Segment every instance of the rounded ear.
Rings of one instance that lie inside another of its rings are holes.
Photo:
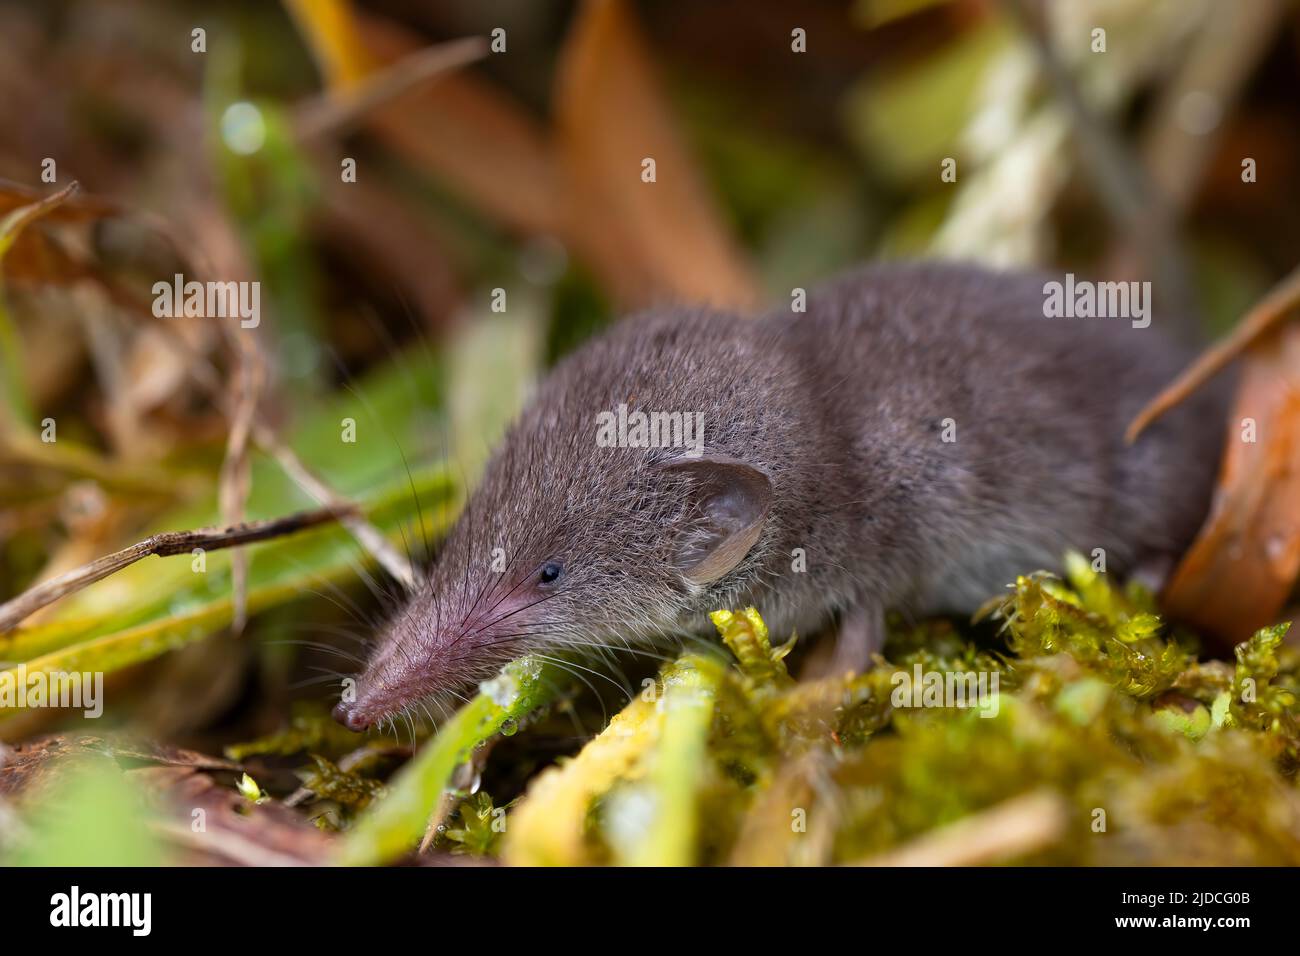
[[[694,459],[679,459],[660,466],[662,470],[685,475],[691,479],[690,499],[693,506],[687,512],[694,517],[684,526],[676,529],[675,564],[684,577],[692,583],[705,584],[720,578],[738,565],[757,541],[771,506],[771,482],[764,473],[744,463],[729,458],[713,457]]]

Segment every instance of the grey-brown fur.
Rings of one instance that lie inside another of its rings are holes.
[[[1136,329],[1125,319],[1051,319],[1043,317],[1043,277],[948,265],[878,265],[813,290],[805,315],[780,308],[758,321],[685,308],[635,316],[565,359],[544,382],[498,449],[423,588],[393,622],[359,684],[357,701],[339,708],[349,726],[362,727],[439,692],[483,678],[520,653],[682,631],[708,633],[707,611],[756,604],[776,635],[814,630],[838,611],[878,618],[881,609],[967,612],[1025,571],[1056,567],[1065,549],[1105,549],[1108,571],[1121,575],[1148,561],[1176,555],[1189,543],[1206,511],[1219,456],[1223,419],[1222,392],[1207,392],[1166,416],[1130,448],[1123,443],[1123,429],[1138,409],[1183,367],[1187,357],[1161,337],[1159,316],[1150,328]],[[624,401],[633,409],[703,413],[706,460],[728,462],[706,492],[699,473],[659,467],[682,456],[682,449],[601,448],[596,444],[597,416]],[[712,582],[692,583],[683,568],[761,508],[761,531],[738,565]],[[770,499],[714,493],[747,467],[770,482]],[[538,568],[562,560],[563,576],[551,585],[539,584]],[[796,548],[804,551],[807,572],[791,571]],[[945,418],[955,422],[956,442],[943,442]],[[491,569],[502,553],[508,569]]]

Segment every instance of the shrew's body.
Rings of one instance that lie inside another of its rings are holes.
[[[1187,356],[1160,333],[1160,322],[1138,329],[1125,319],[1045,318],[1043,277],[948,265],[882,265],[859,271],[811,292],[805,314],[782,309],[756,320],[697,310],[673,309],[633,317],[568,357],[550,374],[499,447],[424,586],[393,622],[359,684],[359,698],[338,712],[350,726],[363,727],[428,696],[489,675],[505,661],[533,649],[708,629],[707,611],[756,604],[777,634],[813,631],[837,613],[843,616],[838,665],[860,667],[879,638],[883,610],[968,612],[1023,572],[1057,566],[1066,549],[1104,550],[1109,573],[1167,564],[1189,543],[1206,511],[1219,457],[1223,406],[1218,393],[1208,392],[1163,418],[1130,447],[1122,440],[1126,422],[1184,366]],[[622,404],[634,412],[698,415],[704,448],[611,446],[597,440],[601,418]]]

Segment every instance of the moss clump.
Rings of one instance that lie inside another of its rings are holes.
[[[991,603],[985,616],[999,623],[1006,651],[986,648],[947,622],[893,629],[884,653],[865,674],[799,683],[793,682],[757,611],[721,612],[713,617],[735,664],[711,673],[711,711],[700,747],[673,725],[664,704],[685,661],[669,666],[655,691],[639,698],[576,758],[541,775],[521,800],[502,846],[506,861],[557,864],[618,862],[639,831],[671,841],[674,827],[688,848],[673,863],[808,864],[906,860],[937,863],[1010,861],[1083,864],[1300,863],[1300,796],[1295,783],[1300,655],[1282,643],[1285,627],[1265,629],[1237,648],[1237,666],[1197,661],[1189,638],[1167,633],[1142,592],[1120,593],[1076,555],[1069,557],[1065,581],[1042,573],[1019,578],[1009,596]],[[670,797],[678,818],[666,825],[654,810]],[[691,763],[668,773],[665,760]]]
[[[1289,629],[1288,623],[1262,629],[1235,648],[1236,664],[1228,697],[1228,711],[1224,722],[1265,735],[1276,750],[1278,758],[1288,773],[1293,774],[1300,764],[1300,723],[1297,719],[1297,696],[1300,691],[1300,655],[1294,646],[1287,646],[1282,643]]]
[[[1043,573],[1018,578],[1012,595],[997,604],[992,616],[1005,622],[1009,648],[1023,660],[1066,653],[1074,662],[1125,693],[1142,698],[1153,697],[1170,688],[1194,660],[1192,652],[1177,642],[1160,637],[1161,621],[1149,608],[1149,598],[1136,592],[1125,596],[1109,586],[1101,575],[1093,572],[1081,556],[1072,553],[1066,560],[1067,582]]]
[[[453,854],[481,857],[494,855],[498,851],[501,838],[504,832],[504,818],[505,808],[496,808],[491,796],[485,792],[479,792],[461,802],[449,823],[439,828],[435,845],[448,849]]]
[[[322,756],[313,754],[314,768],[302,772],[303,785],[320,799],[330,801],[352,813],[361,811],[374,799],[383,795],[386,789],[378,780],[362,775],[363,766],[354,766],[346,770]]]

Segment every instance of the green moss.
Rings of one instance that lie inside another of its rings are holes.
[[[1044,573],[1018,577],[1012,595],[999,603],[992,616],[1005,622],[1008,647],[1023,660],[1065,653],[1083,668],[1125,693],[1140,698],[1151,698],[1170,688],[1194,660],[1190,651],[1176,642],[1160,637],[1161,620],[1141,603],[1140,595],[1125,595],[1111,587],[1076,554],[1067,556],[1068,584]]]
[[[363,810],[374,798],[382,796],[386,791],[382,783],[365,776],[356,768],[344,770],[324,757],[313,754],[314,768],[302,772],[303,785],[321,798],[338,804],[352,812]]]
[[[505,808],[495,808],[492,797],[485,792],[479,792],[466,799],[458,806],[451,823],[439,829],[436,844],[458,855],[488,856],[496,854],[504,830]]]
[[[1284,647],[1282,643],[1291,625],[1287,623],[1262,629],[1235,648],[1236,664],[1231,689],[1227,723],[1269,735],[1286,769],[1293,774],[1300,762],[1300,724],[1296,715],[1297,692],[1300,687],[1300,656],[1293,647]]]

